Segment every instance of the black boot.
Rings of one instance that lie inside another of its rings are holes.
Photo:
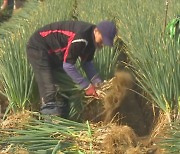
[[[54,115],[59,116],[63,118],[67,118],[68,114],[68,107],[67,103],[62,102],[58,101],[56,102],[49,102],[45,104],[42,105],[40,111],[41,114],[50,115]]]
[[[58,101],[56,102],[57,104],[60,117],[65,118],[67,119],[69,114],[69,105],[67,101]]]

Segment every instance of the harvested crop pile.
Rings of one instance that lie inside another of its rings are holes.
[[[109,125],[98,127],[96,127],[93,137],[93,146],[94,144],[93,150],[96,150],[96,153],[117,154],[158,154],[154,152],[156,152],[157,148],[153,148],[149,146],[146,146],[143,142],[142,144],[142,139],[138,137],[135,133],[133,129],[125,125],[118,125],[120,126],[113,124],[107,124]]]
[[[85,119],[96,122],[102,121],[106,123],[107,124],[111,122],[115,122],[114,123],[127,125],[134,129],[136,134],[142,136],[146,134],[147,134],[148,130],[145,122],[145,118],[143,114],[143,109],[145,105],[146,107],[146,103],[142,103],[143,107],[142,108],[139,104],[140,101],[137,93],[135,87],[135,82],[133,77],[131,73],[127,71],[118,71],[112,79],[103,83],[99,88],[98,91],[99,95],[101,96],[99,100],[97,100],[93,98],[87,98],[87,104],[85,108],[85,110],[83,114],[84,118]]]
[[[130,89],[132,89],[133,83],[133,79],[130,73],[126,72],[118,72],[115,74],[115,78],[112,81],[112,85],[110,90],[109,90],[104,98],[104,100],[103,104],[105,112],[104,117],[104,122],[108,123],[109,122],[110,122],[117,112],[117,110],[121,105],[125,99],[130,93]]]

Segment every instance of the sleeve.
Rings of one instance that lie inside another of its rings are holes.
[[[76,37],[71,43],[71,45],[67,56],[64,62],[63,63],[63,68],[65,71],[72,79],[75,83],[80,85],[82,89],[83,89],[87,88],[90,83],[90,82],[81,75],[75,66],[75,64],[77,60],[77,59],[81,54],[87,45],[87,41],[84,39]]]
[[[93,61],[95,52],[95,51],[94,47],[93,50],[91,47],[87,47],[85,52],[88,53],[90,53],[88,56],[84,58],[85,57],[81,57],[81,61],[84,62],[89,62]]]
[[[94,85],[102,82],[102,81],[98,74],[94,65],[92,61],[84,61],[86,62],[82,62],[81,65],[85,72],[88,78],[92,83]]]
[[[75,83],[80,85],[82,89],[83,89],[87,88],[90,83],[90,82],[83,77],[79,72],[75,66],[75,65],[69,63],[65,63],[64,61],[63,66],[63,68],[65,71],[72,79]]]

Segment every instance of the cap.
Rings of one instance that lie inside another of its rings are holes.
[[[113,41],[115,36],[117,32],[116,27],[114,23],[110,21],[103,21],[97,24],[97,29],[101,32],[103,40],[103,44],[109,46],[113,46]]]

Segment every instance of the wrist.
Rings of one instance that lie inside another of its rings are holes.
[[[92,85],[93,84],[89,84],[88,86],[84,88],[85,91],[89,89]]]
[[[99,78],[98,74],[97,74],[93,76],[91,80],[91,83],[94,85],[101,83],[102,83],[102,81],[100,77]]]
[[[90,82],[84,79],[81,83],[79,83],[80,88],[85,89],[86,89],[90,86]]]

